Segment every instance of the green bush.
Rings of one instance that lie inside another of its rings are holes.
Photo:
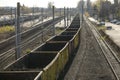
[[[104,26],[97,26],[97,29],[100,30],[106,30],[106,27]]]
[[[31,51],[31,49],[26,49],[25,53],[30,53]]]
[[[0,33],[1,33],[14,32],[15,30],[16,29],[12,26],[4,26],[0,27]]]

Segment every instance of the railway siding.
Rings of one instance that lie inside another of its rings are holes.
[[[5,71],[0,72],[0,80],[10,80],[10,79],[14,80],[18,80],[20,77],[20,80],[51,80],[56,80],[61,72],[64,68],[70,57],[73,53],[70,54],[69,51],[74,52],[74,50],[78,47],[79,43],[80,33],[80,25],[79,22],[76,26],[72,25],[71,28],[77,28],[78,30],[73,29],[72,31],[66,31],[69,27],[63,32],[57,36],[71,36],[73,37],[67,40],[59,41],[60,40],[52,41],[48,41],[45,43],[41,45],[35,49],[29,54],[27,54],[16,61],[7,66],[4,70]],[[76,21],[80,22],[79,15],[76,15],[74,18],[73,22],[70,24],[76,23]],[[29,76],[24,77],[27,73],[32,74]],[[13,75],[15,73],[13,72],[18,72],[18,74],[17,76]],[[38,71],[39,73],[35,78],[35,72],[37,75]],[[19,74],[21,73],[25,73],[23,75]],[[8,75],[9,77],[9,78],[7,77]],[[4,73],[4,77],[3,75]],[[76,42],[77,41],[79,42]]]
[[[51,33],[50,30],[51,32],[51,28],[52,20],[51,20],[49,21],[48,21],[42,24],[36,25],[36,27],[32,29],[31,29],[26,32],[21,33],[22,35],[22,42],[20,46],[21,46],[23,52],[21,53],[25,53],[25,50],[28,48],[32,49],[36,47],[34,46],[38,46],[38,43],[35,42],[39,42],[39,44],[41,44],[47,36],[46,36],[48,32]],[[2,69],[13,61],[15,60],[15,36],[12,37],[8,39],[3,42],[0,43],[0,50],[1,48],[0,53],[1,53],[0,56],[0,61],[1,59],[0,63],[1,67],[0,65],[0,70],[4,70]],[[61,17],[59,18],[57,18],[55,22],[56,23],[63,18]],[[46,28],[41,31],[42,28],[40,29],[41,26],[46,26],[44,27]],[[35,31],[36,29],[37,27],[37,31]],[[23,55],[25,54],[20,54]],[[30,36],[27,36],[28,35]]]
[[[116,77],[111,69],[111,68],[106,59],[104,55],[103,56],[103,52],[100,47],[93,34],[89,28],[90,25],[87,23],[86,22],[86,18],[82,26],[81,33],[81,37],[80,42],[81,42],[80,46],[72,63],[64,78],[64,80],[116,80]],[[93,31],[93,28],[92,29]]]

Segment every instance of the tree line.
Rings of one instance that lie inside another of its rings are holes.
[[[84,2],[84,8],[86,12],[88,12],[90,16],[93,16],[97,18],[97,19],[104,20],[116,19],[120,19],[120,0],[115,0],[112,2],[109,0],[97,0],[94,2],[93,3],[89,0],[87,0],[85,4]],[[78,7],[80,7],[80,4],[83,4],[83,3],[79,3],[82,1],[83,1],[85,0],[80,0],[80,2],[78,3]]]
[[[118,0],[114,0],[114,3],[109,2],[111,1],[105,0],[98,0],[93,4],[93,8],[96,13],[92,14],[94,15],[98,15],[99,18],[105,20],[105,19],[109,20],[113,18],[119,19],[120,17],[120,3],[118,3]]]

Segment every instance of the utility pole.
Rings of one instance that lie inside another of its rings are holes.
[[[20,3],[18,1],[17,6],[17,17],[16,15],[17,19],[16,22],[17,20],[15,28],[16,32],[16,58],[17,60],[20,56],[21,52],[21,47],[20,46],[21,40],[20,27]]]
[[[60,9],[60,17],[61,15],[61,7]]]
[[[69,18],[69,8],[67,8],[67,28],[69,24],[69,23],[68,20],[69,22],[68,16]]]
[[[12,11],[12,7],[11,10],[11,26],[12,24],[12,19],[13,15],[12,17],[13,12]]]
[[[61,7],[60,9],[60,18],[61,16]],[[61,20],[60,23],[61,25]]]
[[[16,23],[17,19],[16,14],[17,11],[15,7],[14,11],[14,15],[15,21],[14,19],[15,24],[15,28],[17,25],[17,21]]]
[[[53,18],[53,35],[55,35],[55,27],[54,20],[55,14],[54,16],[55,12],[54,14],[55,10],[54,12],[54,6],[52,6],[52,10]]]
[[[43,15],[44,9],[42,7],[41,11],[42,19],[42,23],[43,21]]]
[[[12,11],[12,7],[11,10],[11,21],[12,19],[12,13],[13,15]]]
[[[34,12],[34,7],[33,5],[32,17],[33,21],[32,19],[33,23],[34,25],[34,16],[35,10]]]
[[[21,27],[23,31],[23,27],[24,17],[27,17],[25,16],[24,15],[24,4],[21,9],[21,19],[20,17],[21,21],[20,19],[21,23]]]
[[[64,6],[64,27],[66,27],[66,14],[65,10],[66,10]]]
[[[70,19],[70,23],[71,21],[71,9],[70,7],[69,13]]]
[[[84,8],[84,1],[82,0],[82,22],[83,24],[83,20]]]

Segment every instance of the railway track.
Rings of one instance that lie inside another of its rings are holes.
[[[90,28],[90,29],[93,33],[97,41],[98,42],[101,49],[102,50],[105,57],[112,71],[113,72],[115,77],[116,77],[116,80],[120,80],[120,60],[116,55],[116,54],[107,43],[104,39],[103,40],[101,35],[95,27],[95,26],[88,21],[84,15],[84,17],[85,19]]]
[[[53,23],[53,21],[51,20],[47,21],[45,23],[39,24],[28,30],[21,33],[21,39],[22,41],[26,39],[27,38],[28,38],[37,33],[41,30],[48,26],[49,25]],[[0,54],[10,49],[11,47],[6,49],[6,47],[13,45],[15,45],[15,36],[13,36],[5,40],[0,42]],[[56,18],[55,20],[55,24],[56,23],[62,19],[64,17],[59,17],[61,18]]]
[[[72,63],[72,65],[70,65],[70,67],[67,73],[64,78],[64,80],[115,80],[115,78],[112,71],[111,70],[105,58],[104,57],[103,53],[95,38],[94,37],[93,33],[92,32],[89,28],[85,21],[84,21],[82,25],[80,45],[80,47],[79,47],[75,57]],[[60,80],[62,80],[61,78]]]
[[[39,41],[44,41],[39,39],[41,38],[42,40],[44,36],[45,38],[47,34],[48,36],[48,32],[51,33],[53,33],[50,31],[54,28],[52,26],[51,28],[53,21],[51,20],[49,21],[48,21],[42,24],[43,25],[40,24],[36,26],[36,27],[20,34],[23,35],[22,38],[22,42],[20,46],[22,50],[28,49],[27,48],[28,46],[33,48],[35,46],[30,46],[30,44],[33,45],[37,45],[42,42]],[[1,43],[5,46],[2,46],[1,50],[5,50],[0,52],[4,52],[0,54],[0,70],[2,70],[6,65],[15,60],[15,51],[16,47],[14,46],[15,44],[15,37],[16,36],[12,37],[4,42],[5,43],[6,42],[7,43],[8,41],[8,44],[5,44]],[[57,18],[54,23],[55,24],[61,20],[63,18],[61,17],[62,18]],[[40,43],[35,43],[38,42]],[[32,43],[34,44],[31,44]]]
[[[40,15],[35,15],[34,17],[32,16],[28,16],[24,17],[26,16],[20,17],[20,22],[24,22],[36,19],[40,17]],[[0,22],[0,26],[10,25],[14,25],[15,23],[15,19],[9,19],[11,20],[1,21]]]
[[[19,59],[9,65],[2,71],[0,71],[0,80],[57,80],[57,79],[59,75],[62,71],[68,61],[74,53],[71,52],[74,52],[76,50],[79,45],[80,41],[79,42],[80,36],[80,31],[81,29],[79,21],[80,21],[79,15],[76,15],[72,23],[70,23],[74,25],[72,25],[67,28],[61,33],[55,36],[54,36],[48,40],[47,41],[47,42],[42,44],[37,47],[31,52],[30,53],[23,56]]]

